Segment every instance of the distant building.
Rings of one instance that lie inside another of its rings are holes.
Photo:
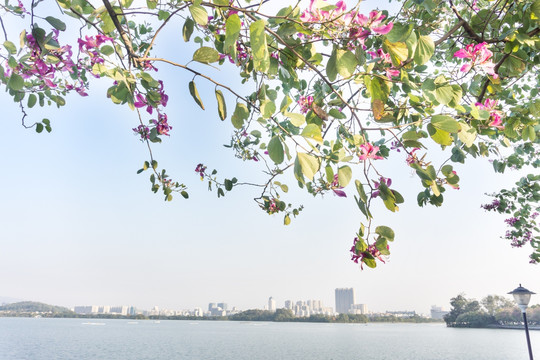
[[[349,313],[354,314],[362,314],[364,315],[368,313],[368,309],[366,304],[354,304],[349,311]]]
[[[227,303],[209,303],[208,310],[208,315],[213,316],[225,316],[227,315],[227,311],[221,306],[227,307]]]
[[[274,297],[270,297],[268,301],[268,310],[272,312],[275,312],[276,310],[276,301],[272,298]]]
[[[285,309],[287,309],[292,310],[294,305],[293,301],[291,300],[286,300],[284,304]]]
[[[386,311],[386,315],[389,315],[397,317],[412,317],[416,316],[416,312],[414,311]]]
[[[110,307],[110,313],[113,314],[128,315],[128,310],[129,310],[128,306],[113,306],[115,307]]]
[[[355,296],[353,288],[335,288],[335,307],[337,313],[347,314],[354,304],[355,302]]]
[[[204,314],[202,308],[198,307],[193,310],[193,315],[198,317],[202,317]]]
[[[434,305],[431,308],[431,318],[436,319],[440,319],[442,320],[444,316],[445,315],[449,313],[449,311],[445,311],[442,307],[438,307]]]
[[[75,306],[73,310],[74,310],[75,313],[80,314],[93,314],[98,313],[98,306]]]

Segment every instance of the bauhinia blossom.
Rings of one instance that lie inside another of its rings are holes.
[[[342,37],[348,41],[351,48],[356,46],[355,41],[363,45],[365,39],[373,33],[377,35],[384,35],[391,31],[393,27],[393,22],[383,24],[383,20],[387,17],[379,11],[372,11],[366,16],[355,11],[346,12],[346,6],[345,2],[341,0],[336,3],[334,9],[330,10],[321,10],[321,5],[326,3],[323,1],[311,0],[308,8],[300,15],[300,20],[306,23],[314,23],[317,30],[320,25],[321,34],[310,35],[314,38],[327,37],[331,37],[335,38]],[[299,35],[303,37],[304,33]]]
[[[472,61],[465,64],[461,67],[460,71],[467,72],[471,70],[471,68],[475,66],[480,68],[486,73],[496,79],[498,78],[498,74],[495,71],[495,65],[491,59],[493,54],[487,47],[487,42],[483,42],[475,45],[471,44],[467,45],[464,49],[459,50],[454,53],[454,57],[466,59],[470,59]]]
[[[343,187],[339,185],[339,179],[338,174],[334,174],[334,179],[332,183],[332,189],[335,194],[340,197],[347,197],[346,193],[342,190],[339,190],[343,188]]]
[[[301,107],[300,111],[302,112],[300,113],[306,114],[310,109],[311,111],[312,104],[314,100],[312,96],[306,96],[308,97],[302,96],[301,95],[297,102]]]
[[[383,157],[378,155],[377,154],[380,148],[369,143],[365,143],[359,146],[360,148],[361,154],[359,155],[359,159],[362,160],[371,159],[375,160],[379,159],[383,159]]]
[[[489,126],[492,126],[502,130],[504,127],[502,124],[502,112],[495,109],[498,103],[498,100],[485,99],[484,104],[480,103],[476,103],[475,106],[480,109],[488,111],[490,114],[490,121]]]
[[[390,54],[384,52],[383,49],[378,49],[377,52],[371,51],[367,51],[367,53],[371,55],[373,59],[379,59],[376,63],[389,64],[393,65],[392,64],[391,58]],[[400,76],[400,71],[391,66],[392,67],[389,67],[385,68],[386,74],[389,79],[392,79],[392,77]]]

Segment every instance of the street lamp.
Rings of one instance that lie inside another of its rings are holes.
[[[526,310],[530,300],[532,294],[536,294],[521,286],[521,283],[520,286],[507,294],[513,294],[514,299],[521,311],[523,315],[524,322],[526,333],[526,337],[527,341],[530,360],[533,360],[533,357],[530,340],[527,319],[526,314]]]

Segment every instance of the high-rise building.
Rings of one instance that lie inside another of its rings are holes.
[[[336,312],[339,313],[347,314],[351,308],[355,303],[355,297],[353,288],[335,288],[335,304]]]
[[[352,306],[352,310],[350,312],[353,314],[366,314],[368,313],[368,309],[366,304],[355,304]]]
[[[291,300],[286,300],[285,303],[285,308],[288,309],[292,310],[293,308],[293,301]]]
[[[275,312],[276,310],[276,301],[272,298],[274,297],[270,297],[268,301],[268,310],[272,312]]]
[[[449,311],[445,311],[442,307],[440,307],[433,305],[431,308],[431,318],[436,319],[443,319],[445,315],[449,313]]]

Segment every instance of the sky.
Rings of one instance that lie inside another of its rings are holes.
[[[157,74],[165,79],[165,88],[170,97],[166,111],[173,129],[164,143],[153,147],[154,155],[173,177],[189,186],[190,198],[164,202],[162,196],[151,193],[147,172],[137,176],[136,172],[148,158],[147,149],[130,130],[137,125],[137,115],[126,107],[116,106],[104,96],[108,83],[94,82],[89,97],[68,96],[68,104],[60,110],[47,108],[30,110],[28,121],[49,117],[54,131],[38,134],[21,126],[20,108],[5,95],[0,96],[4,137],[0,144],[2,163],[0,187],[0,296],[67,306],[86,305],[132,305],[146,310],[154,306],[171,309],[206,308],[209,302],[225,302],[240,309],[263,308],[271,295],[281,307],[285,300],[317,299],[334,308],[334,288],[354,287],[357,303],[367,304],[370,311],[411,310],[427,314],[432,304],[449,308],[449,299],[461,293],[477,300],[489,294],[506,294],[520,284],[540,294],[540,267],[528,264],[529,249],[514,249],[499,236],[505,233],[504,217],[483,211],[479,206],[492,200],[484,194],[510,187],[523,175],[515,171],[496,175],[487,159],[471,159],[463,166],[456,164],[461,190],[447,190],[443,208],[418,208],[415,195],[422,190],[419,180],[404,163],[404,154],[393,153],[389,161],[379,164],[407,200],[395,215],[379,207],[374,210],[378,224],[391,226],[397,232],[390,259],[375,269],[362,269],[350,260],[349,250],[362,218],[353,201],[329,195],[315,199],[298,188],[289,175],[282,180],[291,188],[284,201],[305,205],[304,211],[286,227],[281,215],[268,216],[252,200],[260,194],[257,188],[241,187],[218,200],[194,171],[198,162],[217,169],[220,176],[247,181],[262,178],[256,163],[239,161],[223,144],[228,143],[233,130],[230,120],[219,121],[214,102],[213,87],[199,79],[195,80],[207,109],[202,112],[189,96],[187,84],[193,76],[162,65]],[[170,40],[158,49],[168,56],[185,63],[192,54],[178,38],[178,27],[163,35]],[[245,91],[230,71],[212,72]],[[230,114],[234,106],[234,98],[226,97]],[[436,144],[428,144],[438,160]],[[350,197],[354,192],[351,186],[345,189]]]

